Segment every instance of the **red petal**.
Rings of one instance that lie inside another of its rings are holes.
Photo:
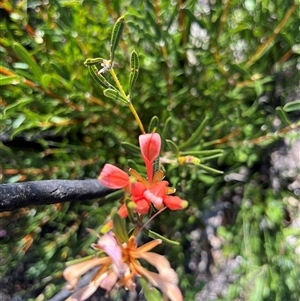
[[[119,208],[118,213],[120,216],[120,217],[124,218],[128,216],[128,214],[127,209],[125,204],[121,204],[123,205]]]
[[[156,196],[163,197],[163,199],[166,195],[168,183],[167,181],[162,181],[160,182],[159,182],[151,186],[149,190],[152,191],[150,192],[156,195]]]
[[[136,206],[134,210],[139,213],[141,214],[145,214],[148,213],[150,206],[149,202],[147,200],[143,199],[135,203]]]
[[[109,188],[114,189],[118,189],[126,187],[126,186],[130,185],[130,179],[126,172],[113,165],[109,164],[105,164],[105,165],[98,178],[100,182],[100,183]]]
[[[187,202],[183,200],[177,196],[166,196],[163,201],[166,206],[171,210],[180,210],[186,207],[187,206]]]
[[[138,198],[142,196],[143,196],[144,191],[147,189],[143,183],[137,182],[135,182],[131,184],[131,193],[134,198]]]
[[[144,196],[149,202],[153,203],[156,207],[160,207],[166,195],[166,188],[168,184],[168,182],[166,181],[162,181],[151,186],[150,189],[149,189],[144,192]]]
[[[157,133],[153,133],[149,134],[139,135],[139,142],[143,158],[151,162],[153,162],[158,155],[159,155],[161,146],[161,139],[159,134]]]
[[[148,180],[151,184],[152,181],[153,173],[153,167],[152,165],[154,160],[159,156],[161,145],[161,139],[159,134],[155,133],[141,135],[139,135],[139,142],[142,155],[146,165]]]

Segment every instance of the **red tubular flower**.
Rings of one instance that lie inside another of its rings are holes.
[[[146,165],[148,181],[150,183],[152,182],[153,174],[153,163],[154,161],[158,156],[160,152],[161,144],[161,139],[159,134],[157,133],[152,133],[150,134],[144,134],[139,136],[139,142],[142,155],[143,158]]]
[[[126,172],[113,165],[109,164],[105,164],[105,165],[98,178],[99,181],[106,187],[113,189],[118,189],[125,188],[130,186],[130,179]]]
[[[181,199],[180,197],[176,196],[166,196],[163,201],[166,206],[171,210],[179,210],[183,209],[187,207],[188,203],[187,201]]]

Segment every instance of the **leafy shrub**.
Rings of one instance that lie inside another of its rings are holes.
[[[194,250],[191,231],[205,226],[205,220],[201,216],[229,200],[231,216],[218,235],[223,238],[224,252],[228,257],[241,256],[245,260],[237,272],[242,278],[230,287],[227,299],[260,300],[296,300],[299,265],[294,250],[284,246],[289,227],[284,224],[285,212],[291,212],[285,200],[295,194],[285,188],[279,194],[274,192],[269,181],[262,180],[260,166],[280,140],[290,136],[299,124],[299,103],[297,99],[299,47],[298,28],[296,12],[299,7],[296,2],[279,0],[265,1],[167,1],[112,1],[88,1],[19,2],[7,1],[1,4],[1,78],[2,134],[1,157],[3,183],[48,179],[75,179],[96,178],[104,164],[109,162],[127,168],[129,155],[121,145],[121,140],[135,144],[139,130],[126,107],[104,96],[102,89],[90,76],[83,62],[90,57],[109,57],[111,28],[118,17],[126,12],[126,25],[120,45],[115,54],[116,71],[122,85],[127,89],[130,53],[134,48],[139,55],[141,70],[131,97],[144,125],[148,125],[154,115],[158,117],[157,130],[162,136],[176,144],[183,155],[185,151],[223,150],[223,157],[212,158],[204,153],[198,157],[205,166],[164,164],[169,181],[178,187],[178,194],[190,202],[189,210],[173,215],[172,220],[163,216],[159,217],[160,232],[181,242],[180,249],[165,247],[164,251],[180,275],[180,283],[187,300],[192,300],[203,284],[200,280],[194,281],[198,268],[191,269],[190,263],[194,260],[199,263],[200,255],[195,256],[204,246],[199,242]],[[7,285],[7,292],[47,299],[63,286],[61,272],[67,259],[90,254],[89,246],[94,238],[87,236],[86,227],[98,230],[115,203],[104,199],[82,203],[72,203],[28,208],[1,214],[0,226],[6,233],[1,239],[1,274],[14,281]],[[224,176],[213,170],[224,170],[225,175],[241,175],[243,170],[249,171],[245,180],[224,180]],[[175,153],[172,142],[165,142],[163,148],[164,154]],[[197,135],[188,148],[184,145],[198,129]],[[238,194],[244,195],[235,203]]]

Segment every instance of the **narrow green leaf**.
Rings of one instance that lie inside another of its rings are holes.
[[[253,85],[255,91],[257,96],[259,97],[263,92],[264,87],[261,82],[262,81],[255,81]]]
[[[131,69],[134,69],[139,70],[139,58],[137,53],[134,49],[131,53],[130,66]]]
[[[196,130],[191,136],[188,140],[180,145],[179,144],[179,149],[182,149],[193,146],[194,145],[200,141],[200,138],[203,131],[208,121],[208,117],[206,116],[202,122]]]
[[[196,17],[196,16],[190,9],[184,8],[183,11],[185,15],[191,22],[195,22],[197,24],[201,27],[205,29],[208,29],[208,25],[205,23],[204,18],[200,18]]]
[[[290,125],[291,123],[288,117],[282,107],[278,107],[277,106],[276,111],[281,121],[286,125]]]
[[[111,37],[111,44],[110,59],[112,63],[114,59],[114,53],[118,44],[124,28],[124,16],[121,16],[116,22],[113,29]]]
[[[111,203],[118,200],[124,196],[124,190],[119,190],[115,191],[105,196],[104,198],[106,202],[107,203]]]
[[[95,255],[93,254],[91,255],[80,258],[76,258],[78,259],[71,260],[65,263],[67,267],[68,266],[72,265],[82,262],[95,258]],[[103,253],[102,251],[97,253],[99,253],[99,254]]]
[[[138,55],[134,49],[131,54],[130,65],[130,69],[129,86],[129,95],[131,95],[132,94],[132,90],[138,76],[139,70],[139,60]]]
[[[43,87],[43,88],[48,89],[49,86],[51,82],[52,76],[49,74],[44,74],[41,79],[41,83]]]
[[[300,229],[298,228],[285,228],[281,231],[283,231],[283,235],[286,237],[291,235],[294,236],[300,236]]]
[[[221,149],[215,149],[213,150],[206,150],[194,151],[190,151],[180,152],[181,157],[182,156],[190,155],[201,156],[210,155],[221,154],[219,155],[223,154],[224,151]]]
[[[103,62],[104,59],[102,58],[88,58],[84,63],[85,66],[90,66],[98,64]]]
[[[130,154],[137,156],[140,156],[141,154],[140,148],[139,147],[128,142],[121,142],[121,144],[125,151]]]
[[[32,56],[22,45],[16,42],[13,43],[13,48],[16,54],[26,63],[27,63],[31,70],[36,80],[39,81],[41,80],[43,73],[41,69]]]
[[[129,102],[127,98],[126,100],[125,96],[124,98],[120,92],[111,88],[104,90],[103,92],[105,96],[114,100],[118,101],[118,100],[125,104],[128,104]]]
[[[144,277],[141,277],[139,281],[141,284],[143,291],[144,296],[147,301],[161,301],[162,299],[161,292],[160,294],[159,290],[152,286],[150,288],[149,283]]]
[[[25,106],[29,103],[33,101],[34,101],[32,97],[25,97],[18,99],[18,100],[6,107],[5,106],[4,113],[4,114],[9,113],[7,112],[11,110],[9,109],[16,108],[14,109],[18,108],[19,110],[24,106]],[[13,114],[15,114],[15,112],[13,109]],[[14,117],[16,117],[15,115]],[[25,120],[25,117],[24,118]]]
[[[62,85],[65,89],[66,90],[70,91],[74,91],[74,86],[73,82],[68,80],[60,75],[61,74],[55,73],[53,74],[51,74],[51,82],[55,85],[60,86]]]
[[[151,230],[143,229],[143,232],[147,234],[150,238],[156,239],[160,239],[166,244],[172,246],[179,246],[180,244],[179,242],[168,239],[165,237]]]
[[[69,118],[65,118],[57,116],[53,116],[48,120],[51,122],[59,124],[62,123],[66,123],[70,122],[70,119]]]
[[[205,171],[219,174],[223,174],[225,172],[212,168],[202,164],[197,164],[197,166],[198,166],[205,170]]]
[[[201,157],[201,162],[202,162],[213,159],[220,157],[224,154],[221,153],[217,153],[219,154],[216,154],[204,157]]]
[[[10,136],[11,138],[12,139],[20,133],[24,132],[25,131],[35,127],[37,125],[33,122],[31,122],[29,121],[28,123],[24,124],[17,128],[13,130]],[[45,128],[47,128],[46,126]]]
[[[1,38],[1,42],[4,47],[11,47],[12,42],[13,42],[12,40],[8,38],[9,36],[8,34],[7,37],[4,37],[4,34]]]
[[[94,65],[87,65],[88,69],[93,79],[97,82],[104,88],[110,87],[111,86],[104,77],[100,74],[98,74],[98,68]]]
[[[150,24],[150,28],[155,31],[154,36],[156,37],[156,41],[160,41],[162,39],[162,35],[163,31],[161,29],[161,25],[160,27],[157,21],[156,14],[155,16],[154,10],[150,9],[152,10],[146,10],[146,19]]]
[[[133,169],[139,172],[143,169],[141,167],[143,166],[138,165],[134,160],[130,159],[128,159],[127,162],[128,166]]]
[[[172,151],[174,152],[176,157],[178,158],[180,155],[179,150],[177,146],[173,141],[166,139],[167,144]]]
[[[15,66],[17,64],[13,64],[13,68],[15,68],[17,74],[15,74],[23,78],[22,82],[23,80],[25,83],[25,79],[30,80],[34,82],[35,81],[35,77],[32,72],[31,72],[29,67],[28,65],[24,63],[24,65],[28,66],[28,69],[26,70],[20,69]]]
[[[128,240],[128,235],[126,227],[125,219],[121,218],[116,212],[113,217],[113,229],[116,236],[123,242],[127,242]]]
[[[171,129],[171,122],[172,118],[170,116],[166,121],[163,128],[161,136],[161,151],[163,152],[165,150],[165,146],[167,137],[169,137]]]
[[[150,133],[155,132],[158,126],[159,122],[159,120],[157,116],[153,116],[151,120],[150,121],[148,129],[148,133]]]
[[[15,85],[20,83],[22,80],[22,78],[18,76],[0,76],[0,86],[7,85],[11,85],[11,84]]]
[[[54,61],[50,61],[51,67],[53,67],[54,71],[62,77],[64,78],[68,78],[69,77],[69,73],[63,68],[62,67],[58,62]]]
[[[212,176],[210,176],[206,174],[200,174],[198,177],[199,180],[208,185],[212,185],[215,181],[215,178]]]
[[[294,100],[296,101],[292,101],[286,104],[283,108],[283,109],[285,112],[300,111],[300,100]]]
[[[249,71],[247,69],[249,68],[247,68],[241,64],[233,64],[231,65],[232,69],[233,69],[241,74],[245,76],[249,76]]]

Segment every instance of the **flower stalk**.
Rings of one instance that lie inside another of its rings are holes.
[[[141,120],[131,100],[132,90],[139,73],[139,61],[138,54],[133,50],[131,54],[128,96],[125,92],[114,70],[114,57],[116,48],[124,28],[124,16],[117,20],[112,32],[110,60],[100,58],[87,60],[86,64],[95,80],[104,88],[104,96],[119,101],[129,107],[142,133],[139,137],[139,148],[128,144],[126,146],[136,153],[140,152],[145,165],[146,175],[140,174],[137,170],[130,168],[128,173],[111,164],[105,164],[98,178],[101,184],[109,189],[123,189],[124,194],[120,200],[121,205],[108,222],[101,229],[102,237],[98,236],[98,242],[91,245],[96,252],[94,258],[88,257],[83,261],[76,262],[66,268],[63,274],[68,283],[70,289],[75,289],[80,277],[92,269],[97,268],[89,284],[85,287],[75,291],[67,301],[84,301],[100,287],[106,290],[107,294],[115,287],[124,287],[128,290],[136,290],[136,279],[142,277],[148,281],[151,285],[157,287],[162,294],[163,300],[182,301],[183,297],[178,286],[178,276],[164,256],[155,253],[150,251],[163,242],[173,246],[179,244],[166,238],[159,234],[145,228],[146,225],[164,211],[168,209],[172,211],[186,209],[188,202],[173,194],[177,191],[164,179],[164,173],[160,168],[160,162],[159,158],[162,145],[161,136],[155,131],[159,121],[155,117],[147,134]],[[136,236],[140,234],[146,234],[154,240],[137,247]],[[156,268],[157,272],[148,271],[140,261],[145,261]],[[110,85],[103,75],[101,75],[109,71],[115,85]],[[126,220],[127,216],[134,227],[131,232],[127,232]],[[149,290],[147,294],[147,300],[153,300],[154,294]],[[180,158],[180,153],[175,144],[170,142],[176,150],[176,158]],[[163,131],[163,143],[165,143],[167,130]],[[100,63],[103,68],[99,71],[95,65]],[[93,230],[88,231],[95,234]]]
[[[143,135],[144,134],[146,133],[143,125],[138,114],[133,105],[131,101],[129,100],[120,83],[113,68],[111,66],[110,71],[110,73],[113,78],[114,81],[119,91],[122,95],[122,96],[128,100],[127,105],[128,103],[129,108],[131,111],[134,117],[137,122],[140,129]]]

